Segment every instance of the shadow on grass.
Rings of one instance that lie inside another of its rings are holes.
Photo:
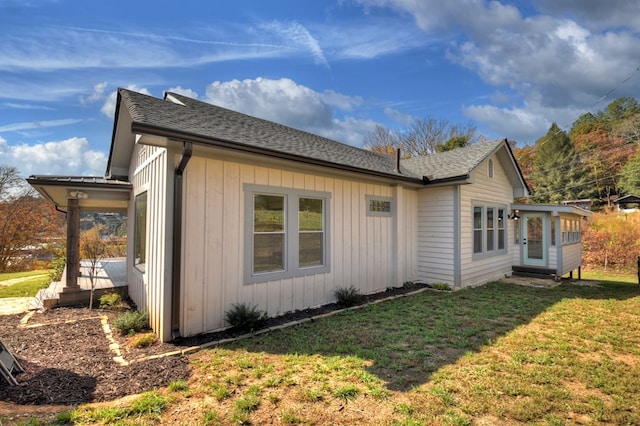
[[[560,301],[567,299],[606,299],[623,300],[640,295],[637,285],[604,282],[599,286],[584,286],[566,281],[562,285],[552,288],[538,288],[505,283],[490,283],[481,287],[452,292],[440,292],[430,291],[369,306],[357,310],[341,312],[334,316],[238,341],[224,347],[276,354],[321,355],[327,357],[341,357],[354,356],[366,361],[368,371],[383,380],[389,390],[406,391],[429,381],[432,374],[443,366],[454,363],[466,353],[477,352],[518,327],[525,324]]]

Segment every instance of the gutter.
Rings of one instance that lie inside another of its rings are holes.
[[[172,273],[172,282],[171,287],[172,291],[171,298],[171,328],[172,338],[179,337],[180,317],[180,290],[182,239],[182,215],[183,211],[182,207],[183,191],[183,174],[192,155],[193,150],[192,143],[185,141],[183,147],[181,158],[175,170],[174,179],[173,232]]]

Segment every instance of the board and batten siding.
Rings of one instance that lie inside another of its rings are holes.
[[[432,188],[420,189],[418,197],[418,235],[417,239],[418,245],[418,278],[422,281],[428,283],[446,283],[453,287],[454,281],[454,230],[455,222],[454,218],[456,190],[452,185]]]
[[[219,329],[225,327],[225,314],[234,304],[245,303],[267,312],[270,317],[298,309],[317,306],[334,301],[334,288],[353,285],[363,293],[373,293],[415,278],[416,263],[415,236],[417,198],[416,191],[394,186],[309,173],[275,167],[249,164],[230,159],[193,156],[184,174],[183,223],[183,247],[181,279],[181,335],[187,336]],[[248,184],[330,193],[328,217],[328,234],[330,270],[326,273],[247,284],[244,280],[244,234],[245,220],[244,187]],[[366,216],[366,199],[368,195],[403,198],[403,208],[393,217]],[[397,252],[402,254],[402,265],[397,266]]]
[[[510,206],[513,202],[513,188],[497,156],[495,154],[481,163],[473,172],[471,178],[472,184],[466,185],[461,185],[460,190],[461,244],[460,251],[461,287],[476,286],[494,280],[499,279],[511,273],[513,260],[511,253],[515,248],[511,221],[507,219],[505,243],[508,250],[503,254],[484,256],[473,256],[473,211],[474,203],[504,205],[506,215]],[[490,158],[493,162],[493,177],[489,177],[488,163]]]
[[[150,326],[160,334],[163,341],[171,340],[170,314],[171,310],[171,261],[172,233],[168,232],[173,215],[172,210],[173,184],[168,185],[168,180],[173,178],[173,165],[165,148],[138,145],[134,146],[131,163],[131,179],[133,190],[128,215],[128,229],[135,230],[135,196],[147,191],[146,267],[144,273],[134,265],[134,237],[128,238],[127,275],[129,287],[129,295],[139,310],[148,312]]]

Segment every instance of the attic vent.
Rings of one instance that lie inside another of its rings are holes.
[[[176,104],[183,105],[181,106],[186,106],[186,105],[171,94],[169,93],[167,93],[165,97],[165,99],[170,101]]]

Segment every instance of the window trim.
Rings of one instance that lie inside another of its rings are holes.
[[[148,247],[147,241],[148,233],[148,195],[149,191],[145,188],[139,192],[134,196],[133,211],[133,218],[134,224],[133,228],[134,232],[133,245],[133,262],[135,269],[143,273],[146,273],[146,265],[148,257],[147,247]],[[144,221],[144,233],[142,236],[142,240],[139,239],[138,232],[140,225],[138,218],[138,200],[140,196],[145,196]],[[136,258],[138,242],[144,244],[144,261],[139,262]]]
[[[488,203],[477,201],[473,201],[471,211],[471,240],[472,258],[473,260],[502,255],[508,253],[508,244],[509,240],[508,231],[508,227],[506,223],[507,218],[506,214],[508,205],[496,203]],[[488,210],[493,209],[493,227],[489,229],[487,220],[488,218]],[[476,228],[475,214],[477,209],[480,209],[480,220],[481,228]],[[492,231],[492,249],[488,251],[488,239],[489,231]],[[476,251],[476,234],[481,240],[481,251]],[[502,216],[500,219],[500,211],[502,211]],[[502,244],[503,248],[499,248]]]
[[[251,184],[244,184],[244,255],[243,264],[245,284],[251,284],[295,277],[319,274],[330,272],[330,222],[329,218],[331,193],[327,192]],[[284,233],[284,270],[257,272],[253,272],[254,252],[254,243],[253,239],[254,233],[254,195],[271,195],[284,197],[285,228]],[[323,264],[315,266],[299,266],[299,237],[301,233],[299,229],[299,202],[300,198],[323,199],[323,241],[322,254]]]

